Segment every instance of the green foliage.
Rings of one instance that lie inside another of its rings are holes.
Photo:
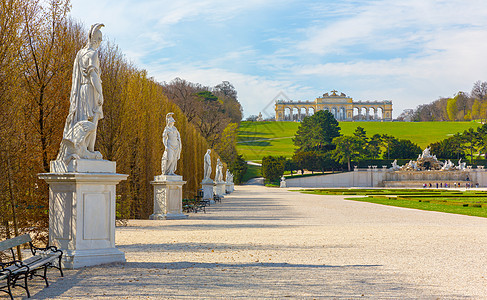
[[[264,178],[269,182],[274,182],[279,180],[280,178],[284,173],[286,158],[281,156],[282,157],[265,156],[267,157],[263,157],[262,162],[262,167],[261,171]]]
[[[372,136],[367,144],[367,152],[369,157],[373,159],[378,159],[381,155],[382,151],[381,147],[382,143],[382,138],[380,134],[376,134]]]
[[[237,140],[238,128],[238,124],[234,123],[229,123],[221,133],[219,138],[214,145],[214,149],[215,149],[224,163],[228,164],[232,164],[235,160],[237,156],[236,144]]]
[[[260,161],[265,155],[292,157],[295,150],[292,139],[301,123],[295,122],[241,122],[238,134],[237,149],[239,153],[244,155],[247,160]],[[369,136],[373,136],[377,134],[381,135],[385,132],[390,135],[399,139],[407,139],[417,144],[423,149],[432,143],[440,141],[466,129],[479,127],[481,124],[474,122],[339,122],[341,135],[352,135],[357,126],[363,127]],[[382,157],[387,158],[387,149],[385,144],[380,148],[382,152],[376,158]],[[374,157],[372,153],[368,153],[370,157]]]
[[[360,157],[363,152],[362,142],[359,137],[353,136],[341,136],[334,139],[333,142],[336,146],[336,149],[335,149],[332,157],[341,163],[347,163],[348,169],[350,172],[351,168],[351,161],[355,159]]]
[[[237,155],[233,162],[230,164],[229,168],[234,177],[234,183],[237,184],[241,184],[244,176],[247,172],[248,166],[245,160],[242,155]]]
[[[408,140],[403,139],[399,140],[395,139],[391,139],[389,147],[389,159],[412,159],[417,158],[418,154],[421,154],[422,152],[421,148],[417,145]]]
[[[197,99],[199,99],[201,101],[211,101],[215,102],[218,101],[218,97],[214,95],[209,91],[202,91],[197,93],[196,92]]]
[[[332,141],[334,138],[340,136],[340,128],[338,122],[329,111],[318,111],[313,115],[305,118],[300,124],[293,140],[295,146],[297,147],[296,152],[308,151],[312,151],[314,150],[324,152],[334,149]]]
[[[247,165],[247,170],[245,174],[243,176],[241,181],[244,183],[253,178],[262,177],[261,168],[261,166],[255,165],[249,165],[251,164]]]
[[[448,117],[450,121],[455,121],[458,111],[457,102],[457,98],[456,97],[448,99],[447,106],[447,111]]]

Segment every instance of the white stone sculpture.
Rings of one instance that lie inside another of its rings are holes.
[[[211,159],[210,152],[211,154],[211,149],[208,149],[204,157],[204,180],[208,180],[207,179],[211,180],[211,174],[212,170],[211,163]]]
[[[230,182],[231,177],[229,169],[226,170],[225,180],[226,182]]]
[[[428,147],[424,149],[422,153],[422,157],[425,158],[431,157],[430,150],[432,148]]]
[[[102,159],[102,154],[94,149],[96,138],[96,132],[98,121],[103,118],[103,110],[102,112],[103,99],[102,88],[100,76],[100,64],[97,50],[101,44],[102,38],[102,34],[100,28],[105,25],[96,23],[92,26],[89,35],[89,40],[86,46],[77,53],[74,63],[72,77],[72,84],[70,98],[70,108],[66,121],[60,148],[56,161],[59,164],[63,164],[67,165],[72,159]]]
[[[223,182],[223,165],[218,157],[217,161],[215,175],[215,181],[218,182]]]
[[[286,188],[287,186],[285,179],[284,175],[283,177],[282,175],[280,183],[280,188]]]
[[[460,158],[458,162],[458,169],[461,170],[465,170],[466,168],[466,162],[461,162],[462,159]]]
[[[448,160],[447,162],[446,160],[442,168],[440,169],[443,170],[447,171],[455,169],[454,164],[450,161],[452,160]]]
[[[97,125],[98,121],[103,118],[102,106],[103,98],[100,76],[100,67],[97,49],[102,41],[101,24],[96,24],[91,27],[88,44],[76,54],[73,69],[69,112],[66,120],[59,153],[56,160],[51,162],[50,173],[39,174],[39,178],[44,179],[49,185],[49,243],[63,250],[62,265],[66,268],[75,268],[115,262],[125,262],[125,254],[115,247],[116,186],[118,182],[126,179],[128,175],[116,173],[116,162],[104,160],[99,152],[94,150]]]
[[[395,171],[395,170],[399,170],[400,168],[400,166],[398,166],[397,161],[397,159],[396,159],[390,164],[392,165],[391,169]]]
[[[174,113],[171,112],[166,115],[166,126],[163,132],[163,143],[165,147],[165,150],[162,157],[161,167],[162,171],[162,175],[176,175],[175,172],[177,168],[177,163],[180,158],[181,148],[181,140],[180,135],[177,129],[174,125],[175,121],[173,117]]]

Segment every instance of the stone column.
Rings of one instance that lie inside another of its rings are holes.
[[[208,200],[213,201],[213,197],[214,181],[210,178],[206,179],[204,179],[201,184],[202,185],[203,193],[203,200]]]
[[[215,182],[214,185],[214,193],[219,196],[224,196],[225,194],[225,185],[226,185],[224,181],[220,181],[222,182]]]
[[[126,262],[124,253],[115,248],[116,186],[119,182],[126,179],[128,175],[116,173],[116,163],[104,160],[91,160],[80,159],[69,162],[66,173],[56,172],[56,166],[51,163],[51,173],[38,174],[40,179],[44,179],[49,185],[49,244],[64,250],[62,263],[64,268],[71,269],[115,262]]]
[[[154,181],[150,182],[154,188],[154,212],[150,217],[151,220],[180,219],[185,219],[189,216],[183,214],[182,209],[182,186],[187,182],[182,180],[182,176],[178,175],[159,175],[154,177]]]

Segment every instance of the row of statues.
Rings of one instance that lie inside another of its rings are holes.
[[[211,166],[211,149],[208,149],[204,157],[204,177],[203,181],[206,181],[211,180],[212,167]],[[221,158],[217,158],[217,160],[215,172],[215,181],[218,182],[223,182],[223,164],[220,159]],[[225,176],[226,182],[233,182],[233,176],[227,168]]]
[[[94,150],[98,121],[103,119],[103,97],[100,64],[98,50],[102,41],[102,34],[101,29],[105,25],[98,23],[91,26],[88,38],[88,42],[82,49],[78,51],[73,66],[69,113],[66,120],[59,152],[55,163],[67,165],[74,159],[89,159],[102,160],[103,158],[100,152]],[[166,126],[161,137],[165,148],[162,158],[161,165],[162,175],[176,175],[177,163],[180,158],[182,146],[180,134],[175,125],[174,113],[170,112],[166,116]],[[204,158],[204,178],[209,179],[212,171],[211,164],[211,151],[209,148]],[[223,181],[223,165],[219,158],[217,159],[215,181],[219,182]],[[234,178],[227,169],[226,180]]]

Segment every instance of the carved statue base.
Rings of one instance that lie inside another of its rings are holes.
[[[55,162],[51,162],[51,173],[38,174],[39,178],[44,179],[49,185],[49,244],[56,246],[64,251],[62,264],[64,268],[72,269],[114,262],[126,262],[124,253],[115,248],[115,208],[116,186],[119,182],[126,179],[128,175],[115,173],[116,162],[97,160],[72,160],[68,166],[69,172],[60,172],[56,169]]]
[[[154,188],[154,213],[149,218],[152,220],[181,219],[185,219],[189,216],[182,214],[182,186],[187,182],[182,180],[182,176],[176,175],[159,175],[154,177],[154,181],[151,182]]]
[[[214,187],[214,193],[219,196],[224,196],[225,194],[225,187],[226,183],[222,181],[223,182],[215,182]]]
[[[202,185],[203,193],[203,200],[207,200],[214,201],[213,199],[214,194],[213,189],[214,185],[214,181],[211,179],[204,179],[201,184]]]

